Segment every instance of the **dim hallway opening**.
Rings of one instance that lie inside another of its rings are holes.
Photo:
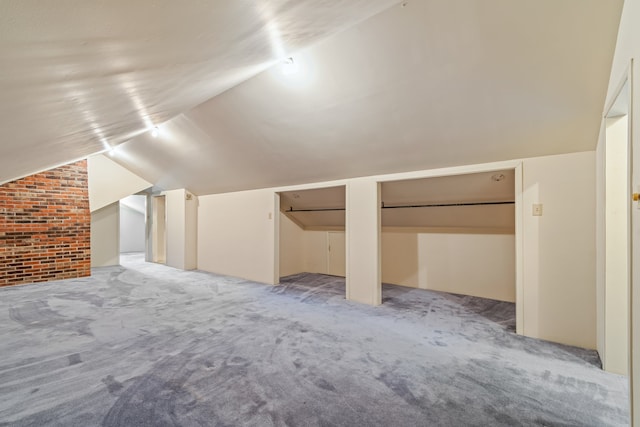
[[[627,378],[600,370],[595,352],[519,336],[511,332],[514,311],[510,303],[388,285],[383,288],[384,305],[376,308],[344,300],[344,278],[306,273],[283,278],[283,285],[270,287],[247,280],[197,271],[184,271],[144,261],[143,255],[122,255],[122,266],[95,268],[91,277],[0,289],[0,425],[92,425],[115,426],[146,425],[246,425],[276,426],[293,425],[383,426],[396,425],[623,425],[628,423]]]

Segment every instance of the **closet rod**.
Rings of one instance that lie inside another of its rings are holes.
[[[285,212],[294,212],[292,213],[299,212],[310,212],[329,211],[344,211],[347,209],[345,208],[329,208],[309,209],[294,209],[291,207]]]
[[[453,203],[426,204],[420,205],[410,205],[388,206],[382,204],[381,209],[415,208],[436,207],[465,206],[499,205],[515,204],[515,201],[500,201],[498,202],[475,202]],[[291,207],[285,212],[311,212],[334,211],[345,211],[345,208],[329,208],[307,209],[294,209]]]
[[[382,209],[412,208],[435,207],[465,206],[471,206],[494,205],[499,205],[514,204],[514,201],[499,201],[497,202],[473,202],[451,203],[423,204],[424,205],[407,205],[389,206],[385,206],[383,202]]]

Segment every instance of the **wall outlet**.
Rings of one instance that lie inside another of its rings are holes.
[[[541,204],[533,204],[532,207],[532,215],[535,216],[542,216],[543,212],[543,205]]]

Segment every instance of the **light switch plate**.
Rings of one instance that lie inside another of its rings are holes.
[[[541,204],[533,204],[532,207],[532,215],[535,216],[542,216],[543,210],[543,205]]]

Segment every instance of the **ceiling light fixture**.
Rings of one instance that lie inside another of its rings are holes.
[[[493,175],[492,174],[491,178],[493,181],[498,182],[502,181],[505,179],[505,175],[501,173],[498,173]]]
[[[154,126],[151,131],[151,135],[153,138],[157,138],[159,135],[159,128],[156,126]]]
[[[295,74],[298,70],[298,65],[294,60],[292,57],[288,57],[283,61],[282,66],[282,71],[284,75],[290,75]]]

